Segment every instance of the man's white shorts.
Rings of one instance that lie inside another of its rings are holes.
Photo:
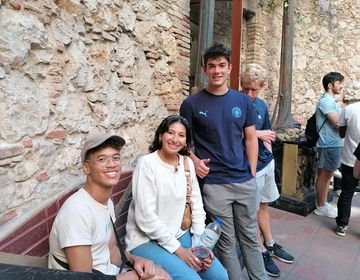
[[[279,194],[277,186],[275,180],[275,164],[274,159],[256,174],[256,183],[259,190],[261,203],[267,203],[272,202],[279,198]]]

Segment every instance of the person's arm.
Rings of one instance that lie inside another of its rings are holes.
[[[355,162],[353,170],[353,174],[354,178],[359,179],[360,177],[360,161],[357,159]]]
[[[195,155],[191,149],[189,150],[190,154],[189,156],[194,164],[195,167],[195,171],[198,177],[202,178],[206,177],[210,170],[210,169],[206,164],[210,162],[210,159],[200,159]]]
[[[135,256],[127,252],[127,257],[129,261],[133,264],[134,270],[123,273],[116,275],[116,280],[171,280],[171,278],[166,271],[159,267],[155,265],[152,261],[139,256]]]
[[[83,245],[81,246],[76,246],[68,247],[64,248],[65,255],[71,271],[86,272],[92,272],[92,261],[91,246],[89,245]]]
[[[276,140],[276,132],[271,130],[256,130],[256,134],[257,138],[263,141],[265,147],[271,152],[272,152],[272,142]]]
[[[134,267],[134,271],[129,271],[131,272],[124,273],[117,275],[117,280],[125,280],[129,279],[134,280],[140,279],[143,280],[147,279],[156,280],[160,280],[164,279],[165,280],[170,279],[169,275],[163,270],[154,264],[153,261],[143,258],[139,256],[135,256],[129,253],[125,253],[129,261]],[[117,244],[116,236],[113,230],[112,232],[111,238],[109,242],[110,258],[111,263],[119,267],[122,261],[120,252],[119,248]]]
[[[246,155],[250,166],[252,175],[256,177],[256,171],[258,152],[258,139],[256,135],[255,125],[253,125],[244,128],[245,148]]]
[[[199,159],[193,152],[191,148],[189,148],[190,155],[189,156],[193,162],[195,167],[196,174],[201,178],[202,178],[206,177],[210,170],[210,169],[206,164],[211,161],[209,160],[211,159]],[[191,106],[187,99],[185,100],[184,100],[180,107],[180,115],[186,119],[192,127],[192,115],[193,117]]]
[[[116,276],[116,280],[170,280],[172,279],[167,272],[163,269],[157,266],[155,266],[155,274],[151,277],[144,275],[141,277],[138,275],[136,270],[129,271],[125,273],[117,274]]]
[[[194,269],[194,270],[199,271],[202,269],[201,265],[201,261],[197,258],[193,252],[194,248],[187,249],[183,247],[180,245],[176,251],[174,252],[176,256],[177,256],[181,259],[189,266]]]
[[[110,262],[115,265],[119,267],[120,267],[122,260],[121,261],[121,256],[119,248],[117,244],[116,237],[114,231],[112,231],[111,236],[109,243],[110,258]],[[116,275],[116,280],[139,280],[140,278],[140,274],[135,270],[136,271],[132,271]]]
[[[354,178],[359,179],[360,177],[360,142],[354,152],[354,154],[356,158],[356,159],[353,169],[353,174]]]
[[[205,214],[202,198],[198,181],[196,177],[195,169],[193,163],[190,159],[186,159],[188,160],[190,172],[192,189],[191,199],[192,211],[192,222],[191,226],[190,231],[193,235],[199,236],[204,232],[205,226],[206,212]]]
[[[117,244],[116,236],[113,230],[112,229],[111,237],[109,242],[110,260],[111,263],[119,267],[120,267],[122,261],[121,258],[120,250]]]
[[[330,113],[329,113],[325,116],[327,116],[328,120],[335,128],[339,128],[338,122],[339,118],[339,114],[336,112],[332,112]]]
[[[272,150],[272,146],[271,148],[272,142],[276,141],[276,132],[271,130],[271,124],[269,115],[268,110],[266,104],[263,100],[259,99],[256,99],[258,103],[257,108],[258,108],[257,115],[258,113],[261,121],[258,120],[255,127],[256,127],[256,132],[257,138],[263,142],[265,147],[271,152]]]
[[[339,136],[342,138],[344,138],[346,133],[347,126],[340,126],[339,129]]]
[[[339,136],[342,138],[344,138],[346,133],[347,125],[347,119],[346,115],[347,110],[345,107],[341,112],[339,116],[338,122],[339,130]]]

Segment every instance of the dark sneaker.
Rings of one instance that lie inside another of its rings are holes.
[[[345,226],[337,226],[337,227],[335,231],[337,235],[341,236],[345,236],[347,231],[349,230],[349,226],[347,225]]]
[[[268,274],[269,275],[273,277],[279,277],[280,275],[280,271],[279,269],[276,265],[272,259],[269,251],[265,251],[267,252],[262,252],[263,259],[264,263],[265,269]]]
[[[276,243],[274,243],[273,246],[269,246],[265,245],[266,249],[270,252],[270,255],[275,257],[279,259],[281,261],[287,263],[293,263],[294,261],[294,257],[284,250],[282,246]]]

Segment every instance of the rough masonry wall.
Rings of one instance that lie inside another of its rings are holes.
[[[339,71],[345,75],[345,87],[343,91],[343,96],[339,96],[340,101],[360,100],[360,43],[358,39],[360,34],[360,2],[356,0],[333,1],[327,0],[312,0],[310,1],[296,1],[296,8],[293,56],[292,113],[297,120],[304,125],[306,120],[315,110],[316,103],[323,90],[321,81],[323,76],[330,71]],[[268,84],[262,94],[269,106],[272,115],[278,93],[279,79],[282,14],[282,0],[273,0],[277,8],[273,11],[255,6],[256,16],[244,23],[243,42],[246,56],[242,56],[242,63],[257,62],[266,68],[268,75]],[[250,0],[243,7],[250,7],[254,5]]]
[[[126,139],[127,143],[122,152],[124,169],[131,169],[136,159],[147,151],[156,127],[164,116],[177,112],[180,104],[188,90],[190,34],[189,25],[189,0],[151,0],[57,0],[7,1],[1,0],[0,5],[0,190],[0,239],[56,197],[84,182],[79,156],[82,140],[92,131],[103,130],[118,133]]]

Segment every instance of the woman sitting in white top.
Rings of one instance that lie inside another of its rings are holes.
[[[132,184],[133,190],[133,197],[129,211],[126,228],[127,232],[126,237],[127,250],[136,255],[145,257],[152,260],[166,270],[173,279],[182,279],[186,280],[199,279],[228,279],[227,272],[211,252],[210,256],[204,261],[200,261],[195,255],[192,248],[192,236],[199,236],[203,233],[205,226],[205,215],[200,191],[192,161],[186,157],[191,140],[189,123],[181,116],[173,115],[164,119],[156,131],[154,140],[150,148],[151,153],[140,158],[134,171]],[[182,219],[186,201],[187,181],[184,168],[184,160],[188,160],[191,176],[192,191],[191,196],[192,222],[189,229],[181,229]]]

